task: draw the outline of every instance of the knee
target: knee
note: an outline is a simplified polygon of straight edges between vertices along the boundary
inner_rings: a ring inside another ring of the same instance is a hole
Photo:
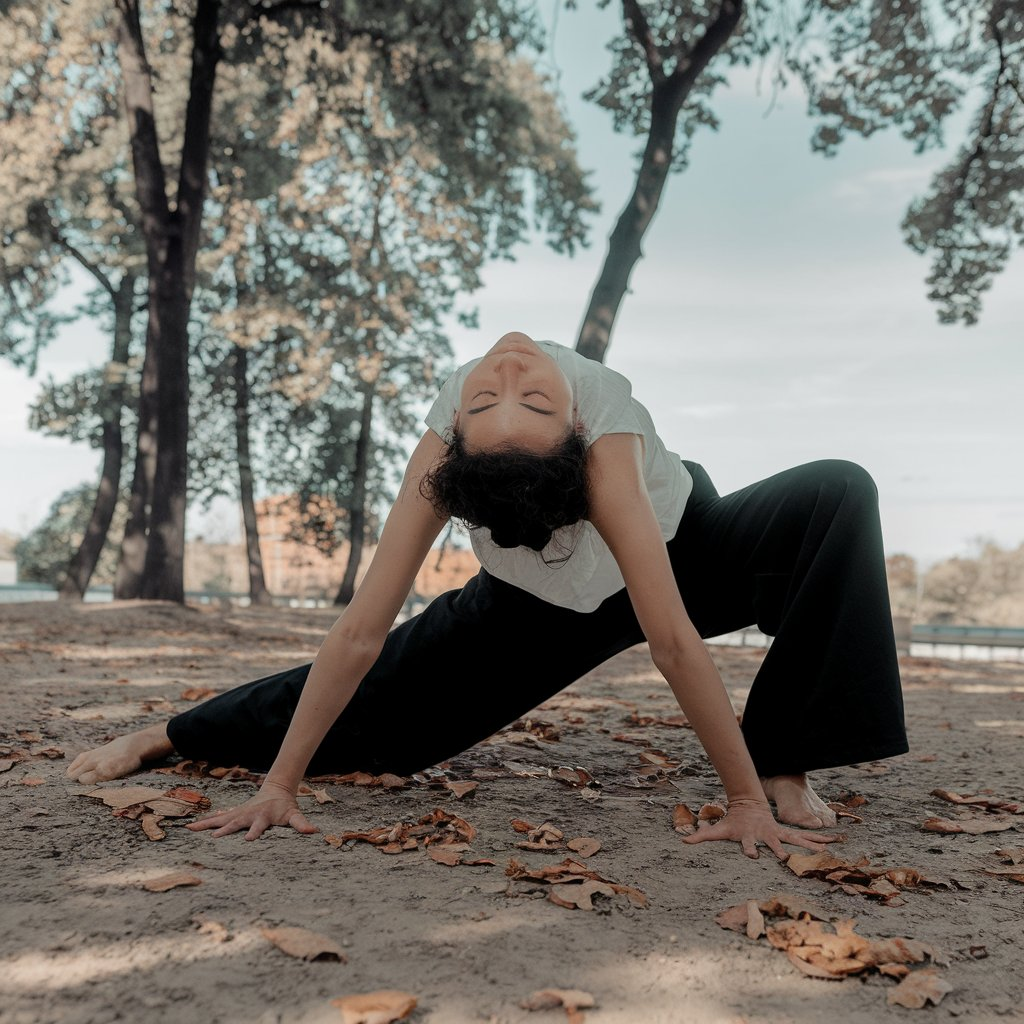
[[[819,461],[811,464],[815,469],[819,482],[825,484],[833,484],[843,487],[845,494],[855,499],[877,505],[878,499],[878,490],[874,480],[867,470],[857,463],[841,459],[830,459]]]

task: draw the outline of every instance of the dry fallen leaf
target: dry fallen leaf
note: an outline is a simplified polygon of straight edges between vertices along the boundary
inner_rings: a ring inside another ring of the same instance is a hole
[[[220,942],[224,942],[229,940],[231,936],[227,928],[223,923],[209,918],[202,914],[197,914],[192,917],[192,923],[196,926],[199,933],[206,936],[215,941]]]
[[[525,1009],[532,1011],[554,1009],[562,1006],[566,1011],[569,1024],[581,1024],[585,1017],[580,1011],[585,1008],[590,1008],[596,1006],[596,1001],[590,993],[580,990],[571,990],[551,988],[537,991],[519,1004]]]
[[[579,861],[567,858],[558,864],[532,868],[514,859],[509,861],[505,874],[514,881],[535,882],[551,885],[554,889],[548,894],[551,901],[568,909],[594,909],[590,898],[597,893],[608,895],[625,895],[634,906],[643,907],[647,905],[647,895],[634,887],[618,883],[600,874]],[[576,892],[577,887],[585,882],[594,882],[611,890],[587,886]]]
[[[961,833],[975,835],[1004,831],[1014,827],[1016,823],[1010,819],[1001,819],[995,815],[984,818],[967,818],[950,820],[934,817],[926,819],[921,826],[922,830],[946,834],[956,834]]]
[[[98,788],[82,795],[88,797],[99,799],[107,806],[116,809],[120,809],[135,805],[144,803],[152,799],[159,799],[165,796],[165,792],[151,787],[135,786],[115,788]]]
[[[143,882],[141,887],[147,891],[160,893],[175,888],[193,886],[201,884],[201,879],[192,874],[185,872],[175,872],[156,877]]]
[[[478,788],[479,783],[474,781],[449,781],[445,783],[445,788],[452,792],[456,799],[460,799],[473,792]]]
[[[389,1024],[407,1017],[417,1005],[417,999],[409,993],[395,990],[382,990],[373,992],[347,996],[330,1001],[341,1011],[342,1024]]]
[[[261,934],[282,951],[293,957],[309,961],[330,961],[346,963],[347,957],[342,948],[330,939],[324,936],[300,927],[283,926],[276,928],[260,927]]]
[[[953,991],[953,986],[943,978],[932,968],[924,968],[908,973],[896,988],[888,993],[887,1000],[890,1005],[898,1005],[910,1008],[923,1008],[927,1002],[937,1005],[947,993]]]
[[[713,803],[707,803],[700,808],[697,815],[698,822],[715,821],[725,816],[726,812],[720,805]]]
[[[45,784],[45,779],[38,777],[26,777],[19,780],[21,785],[30,786],[37,786]]]
[[[995,800],[983,795],[965,796],[943,789],[936,789],[931,791],[931,795],[938,797],[948,802],[957,804],[982,807],[987,810],[1015,814],[1024,813],[1024,805],[1006,801]]]
[[[517,832],[522,833],[526,833],[531,831],[537,827],[533,824],[522,819],[513,819],[510,823],[512,828]]]
[[[695,831],[697,819],[693,812],[689,809],[687,805],[680,803],[675,806],[673,813],[673,826],[674,830],[684,835],[691,834]]]
[[[569,840],[566,844],[567,848],[585,858],[592,856],[601,850],[602,844],[596,838],[590,837],[579,837]]]
[[[548,895],[549,900],[559,906],[568,909],[594,910],[592,899],[596,894],[611,897],[615,896],[615,889],[609,884],[591,879],[581,879],[577,881],[568,881],[551,888]]]
[[[208,687],[191,687],[182,691],[179,698],[186,701],[196,701],[205,700],[216,695],[217,691]]]
[[[995,852],[1004,862],[1011,864],[1024,864],[1024,847],[1014,847],[1010,848],[997,849]]]
[[[140,817],[142,829],[147,838],[153,841],[158,841],[166,838],[166,832],[160,827],[160,823],[163,819],[162,815],[151,813],[143,813]]]

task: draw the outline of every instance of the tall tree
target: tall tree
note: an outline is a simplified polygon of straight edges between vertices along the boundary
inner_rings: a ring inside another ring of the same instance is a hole
[[[807,91],[810,115],[820,121],[812,137],[812,150],[833,156],[846,134],[868,135],[895,126],[919,153],[943,143],[943,130],[950,116],[968,102],[978,102],[967,139],[952,162],[935,176],[926,194],[912,204],[902,224],[907,245],[933,259],[927,282],[941,322],[973,324],[980,314],[981,296],[1024,238],[1024,27],[1019,0],[981,0],[967,5],[954,0],[798,0],[796,6],[787,0],[621,0],[624,32],[612,42],[613,68],[586,96],[612,112],[616,130],[631,132],[645,139],[632,192],[615,226],[576,341],[579,352],[603,362],[633,268],[641,257],[643,239],[661,200],[669,172],[686,167],[690,140],[700,126],[718,127],[711,101],[728,68],[773,60],[776,89],[797,78]]]
[[[0,11],[4,18],[28,20],[36,29],[36,63],[66,62],[65,81],[98,64],[115,75],[123,101],[148,278],[146,350],[141,377],[136,479],[118,591],[181,600],[188,447],[189,326],[220,67],[260,66],[279,86],[284,111],[270,155],[285,156],[303,141],[295,136],[312,106],[324,117],[358,130],[365,97],[349,88],[360,68],[374,68],[376,99],[396,124],[414,125],[437,162],[436,178],[455,195],[467,180],[488,185],[469,189],[480,222],[479,252],[503,251],[524,234],[529,214],[525,193],[529,185],[534,215],[556,247],[570,248],[582,239],[581,213],[588,207],[587,188],[574,159],[571,133],[535,130],[530,120],[538,108],[508,86],[510,58],[536,47],[539,37],[531,18],[503,0],[423,3],[281,2],[255,6],[241,0],[196,0],[188,5],[118,0],[112,9],[95,0],[74,5],[7,2]],[[100,43],[69,54],[54,19],[72,12],[107,31]],[[245,144],[247,124],[234,122],[239,147]],[[229,170],[231,149],[214,154]],[[185,82],[184,115],[174,106]]]
[[[0,321],[3,325],[0,353],[34,373],[42,350],[59,324],[86,317],[96,319],[112,336],[110,358],[102,373],[79,379],[96,383],[91,399],[99,416],[92,429],[78,436],[102,448],[103,456],[90,519],[63,579],[60,597],[82,598],[107,536],[119,491],[123,457],[122,416],[128,383],[138,278],[143,269],[135,228],[137,217],[124,158],[124,129],[113,98],[114,80],[108,67],[93,58],[105,39],[95,4],[87,4],[48,11],[31,5],[14,5],[5,18],[5,45],[0,57],[0,204],[4,210],[0,254]],[[85,296],[73,311],[53,314],[55,293],[68,285],[71,266],[85,272]],[[33,419],[52,433],[66,433],[67,418],[46,416],[48,388],[44,390]],[[43,43],[61,39],[59,55]]]

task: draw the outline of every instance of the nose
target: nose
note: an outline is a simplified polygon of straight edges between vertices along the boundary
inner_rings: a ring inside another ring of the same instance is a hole
[[[509,352],[500,356],[496,362],[495,368],[498,373],[502,374],[506,374],[510,372],[522,372],[527,368],[525,359],[519,353],[513,352]]]

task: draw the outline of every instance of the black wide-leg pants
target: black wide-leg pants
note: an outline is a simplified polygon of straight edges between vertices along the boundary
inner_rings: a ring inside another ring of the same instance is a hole
[[[701,636],[711,637],[755,624],[774,638],[755,677],[742,718],[742,729],[755,766],[761,775],[788,774],[888,757],[908,751],[900,682],[887,588],[875,484],[861,466],[838,459],[800,465],[720,498],[702,466],[686,462],[695,485],[675,537],[667,545],[676,581],[690,618]],[[314,755],[308,774],[354,771],[411,773],[452,757],[526,713],[610,657],[644,640],[625,589],[615,593],[592,612],[582,613],[552,605],[482,571],[462,588],[440,595],[424,611],[391,630],[380,656]],[[237,687],[171,719],[168,738],[184,757],[266,771],[278,752],[310,667],[305,665]]]

